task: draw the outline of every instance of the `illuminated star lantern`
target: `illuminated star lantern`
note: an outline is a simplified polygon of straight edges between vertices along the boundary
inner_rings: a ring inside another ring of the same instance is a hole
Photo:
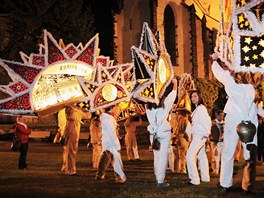
[[[90,80],[86,79],[82,77],[78,77],[79,82],[87,96],[81,100],[82,102],[78,105],[80,106],[84,103],[89,103],[89,111],[95,112],[95,111],[112,106],[118,103],[129,100],[128,96],[132,86],[133,78],[133,67],[132,63],[122,64],[116,65],[112,65],[112,62],[108,61],[96,61],[97,63],[96,70],[94,79]]]
[[[134,72],[135,78],[134,82],[133,87],[130,94],[131,97],[140,101],[154,103],[158,104],[160,98],[163,94],[166,88],[170,83],[173,77],[173,72],[169,54],[167,52],[162,41],[161,41],[158,33],[154,36],[147,23],[144,23],[142,32],[140,45],[139,48],[133,46],[131,49],[134,67]]]
[[[21,57],[24,63],[5,60],[0,59],[0,65],[5,69],[12,80],[8,85],[1,85],[0,90],[10,96],[0,100],[0,112],[11,114],[29,114],[27,115],[36,114],[40,116],[53,113],[64,107],[65,104],[74,103],[87,96],[83,91],[76,77],[77,76],[81,76],[86,79],[93,79],[95,72],[95,61],[98,56],[99,52],[98,44],[99,40],[98,35],[95,35],[84,47],[81,43],[76,47],[72,43],[65,46],[62,41],[59,45],[51,34],[45,30],[44,33],[44,44],[41,44],[39,50],[39,54],[31,54],[28,56],[21,52]]]
[[[221,5],[221,11],[222,11],[219,30],[218,32],[216,50],[220,51],[220,58],[228,67],[236,72],[250,72],[259,74],[264,73],[264,4],[263,0],[238,0],[230,1],[222,0]]]

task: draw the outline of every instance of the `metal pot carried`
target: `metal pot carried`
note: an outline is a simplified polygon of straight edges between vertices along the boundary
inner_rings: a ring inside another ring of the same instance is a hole
[[[236,130],[238,134],[241,141],[245,143],[252,142],[254,138],[254,136],[256,132],[256,126],[250,121],[244,121],[242,120],[237,126]]]

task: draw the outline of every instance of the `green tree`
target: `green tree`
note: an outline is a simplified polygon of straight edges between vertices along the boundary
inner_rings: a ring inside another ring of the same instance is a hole
[[[10,39],[8,44],[3,51],[0,52],[2,58],[13,60],[20,60],[19,52],[22,51],[27,54],[38,52],[38,44],[43,42],[43,30],[46,29],[50,32],[57,41],[62,38],[65,44],[72,43],[78,46],[79,42],[85,43],[94,36],[94,17],[91,11],[91,7],[84,4],[82,0],[47,0],[43,1],[35,0],[14,0],[16,1],[5,0],[4,4],[5,10],[9,12],[11,15]]]

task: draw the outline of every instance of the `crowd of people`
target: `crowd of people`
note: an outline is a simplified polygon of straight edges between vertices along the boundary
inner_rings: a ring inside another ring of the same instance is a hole
[[[212,174],[220,175],[220,179],[218,187],[222,191],[227,192],[233,184],[233,175],[234,161],[239,159],[236,155],[240,156],[240,150],[242,149],[246,164],[244,168],[242,182],[242,188],[245,193],[252,193],[254,189],[256,168],[257,163],[262,164],[264,159],[264,150],[263,146],[264,132],[264,126],[263,121],[264,111],[261,106],[255,104],[254,100],[255,96],[255,89],[253,84],[242,84],[236,82],[228,70],[223,69],[218,62],[218,56],[217,53],[212,56],[213,60],[212,71],[214,75],[224,86],[228,99],[224,109],[217,111],[213,119],[209,115],[206,107],[203,101],[202,94],[197,90],[192,90],[189,95],[191,102],[191,111],[181,109],[176,112],[169,122],[168,118],[177,97],[177,80],[173,79],[161,98],[159,104],[149,103],[145,104],[145,113],[149,123],[148,128],[150,144],[153,144],[153,137],[158,138],[160,144],[158,149],[153,149],[154,165],[154,173],[157,187],[161,188],[168,187],[169,183],[165,179],[167,167],[173,172],[187,174],[190,180],[185,183],[197,186],[202,182],[210,182],[210,169]],[[84,113],[78,109],[72,106],[68,106],[59,112],[58,119],[59,131],[61,138],[65,139],[63,147],[63,161],[61,171],[70,176],[77,176],[76,157],[78,150],[78,146],[80,130],[82,119],[90,119],[90,143],[93,149],[92,160],[92,167],[97,170],[94,180],[101,180],[105,179],[106,171],[110,164],[113,166],[116,183],[124,183],[127,179],[123,169],[123,164],[121,156],[121,146],[119,137],[116,111],[117,105],[105,109],[101,115]],[[126,134],[125,139],[126,152],[128,160],[133,161],[140,160],[136,136],[138,126],[142,125],[142,120],[141,116],[131,116],[125,121],[124,126]],[[25,123],[23,117],[19,117],[15,126],[17,139],[18,137],[22,143],[20,153],[18,169],[28,169],[26,159],[28,147],[28,136],[31,131]],[[245,143],[240,141],[236,129],[237,125],[243,120],[250,120],[258,129],[252,142]],[[208,153],[206,147],[210,148]]]

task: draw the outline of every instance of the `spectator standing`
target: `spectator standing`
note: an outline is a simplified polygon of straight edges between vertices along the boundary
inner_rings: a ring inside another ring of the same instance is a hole
[[[26,170],[29,169],[27,165],[27,156],[29,144],[29,136],[31,132],[31,131],[27,126],[25,117],[21,116],[20,115],[17,119],[17,122],[14,127],[15,127],[15,135],[16,141],[21,142],[21,146],[19,150],[20,154],[18,164],[18,168],[22,170]]]
[[[222,110],[218,110],[216,114],[216,118],[213,120],[211,129],[211,133],[209,137],[210,141],[210,147],[211,163],[212,173],[215,174],[219,174],[220,165],[220,161],[223,147],[224,131],[224,113]]]

